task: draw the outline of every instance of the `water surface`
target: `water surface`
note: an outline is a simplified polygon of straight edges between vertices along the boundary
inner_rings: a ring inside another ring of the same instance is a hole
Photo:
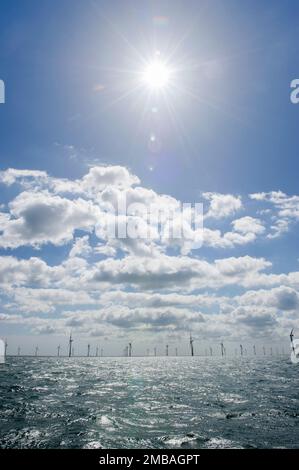
[[[170,358],[29,358],[7,358],[7,364],[0,367],[0,448],[231,448],[265,447],[270,448],[297,448],[299,439],[299,367],[291,364],[288,358],[232,359],[186,357]]]

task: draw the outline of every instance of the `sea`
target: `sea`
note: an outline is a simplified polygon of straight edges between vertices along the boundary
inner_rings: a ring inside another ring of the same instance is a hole
[[[67,448],[90,449],[194,449],[235,448],[299,448],[299,365],[293,365],[288,357],[236,358],[204,357],[60,358],[8,357],[5,365],[0,365],[0,448],[41,448],[58,449]]]

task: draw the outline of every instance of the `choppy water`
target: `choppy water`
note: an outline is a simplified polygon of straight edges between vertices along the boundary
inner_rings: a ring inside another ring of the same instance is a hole
[[[58,359],[50,358],[8,358],[6,366],[0,366],[0,448],[214,448],[283,447],[299,448],[299,367],[292,365],[287,358],[221,360],[217,358],[158,358],[85,358]]]

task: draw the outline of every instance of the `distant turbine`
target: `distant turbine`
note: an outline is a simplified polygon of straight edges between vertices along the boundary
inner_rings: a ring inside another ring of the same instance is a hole
[[[72,344],[74,340],[72,338],[72,333],[70,333],[69,342],[69,351],[68,356],[71,357],[72,355]]]
[[[194,345],[193,347],[194,339],[192,337],[191,332],[190,335],[190,344],[191,356],[194,356]]]

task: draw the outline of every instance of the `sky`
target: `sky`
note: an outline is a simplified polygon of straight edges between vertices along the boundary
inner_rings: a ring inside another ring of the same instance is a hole
[[[73,332],[75,353],[84,354],[87,346],[103,348],[106,354],[121,354],[130,340],[136,355],[156,347],[161,354],[169,343],[171,353],[177,346],[181,354],[187,354],[190,331],[195,338],[195,351],[202,354],[211,345],[218,353],[221,340],[233,351],[240,341],[249,346],[263,344],[287,347],[290,329],[298,327],[299,298],[298,231],[299,210],[298,179],[298,140],[299,106],[290,102],[290,82],[298,77],[298,1],[207,1],[135,1],[63,0],[59,2],[30,0],[2,0],[0,8],[0,78],[5,84],[5,104],[0,104],[0,336],[8,340],[8,353],[15,354],[19,345],[23,353],[31,354],[38,344],[41,354],[55,353],[58,343],[66,350],[68,335]],[[111,238],[105,228],[116,200],[124,200],[167,209],[186,203],[203,203],[203,230],[197,231],[188,226],[188,236],[181,240],[162,237],[129,239]],[[169,75],[167,85],[157,91],[145,78],[146,69],[155,61],[166,64]]]

